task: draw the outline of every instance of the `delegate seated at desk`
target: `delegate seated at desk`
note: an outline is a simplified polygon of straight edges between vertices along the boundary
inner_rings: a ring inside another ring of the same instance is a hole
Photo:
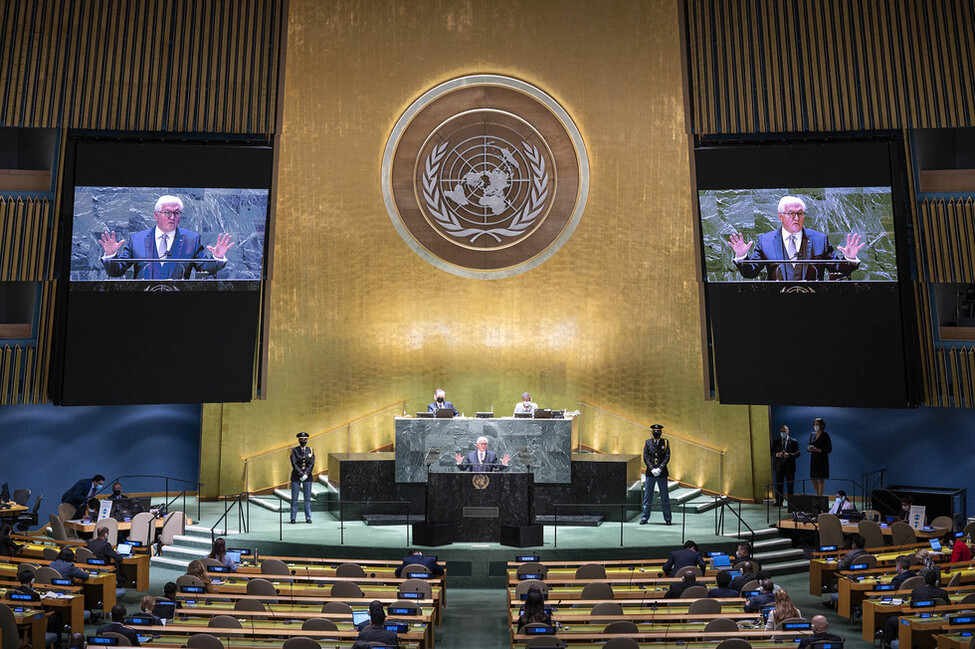
[[[510,455],[507,454],[499,460],[496,454],[492,451],[487,450],[488,441],[487,438],[482,436],[477,439],[477,450],[469,452],[466,457],[459,453],[455,453],[455,459],[459,470],[464,471],[484,472],[501,471],[508,467],[510,460]]]

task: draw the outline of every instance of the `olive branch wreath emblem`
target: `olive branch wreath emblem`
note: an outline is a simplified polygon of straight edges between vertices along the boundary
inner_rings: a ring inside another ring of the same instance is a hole
[[[427,207],[439,225],[453,237],[462,238],[470,237],[468,243],[473,243],[481,236],[490,236],[500,244],[502,237],[513,237],[521,234],[534,223],[544,207],[548,194],[549,179],[544,158],[535,146],[527,142],[523,143],[524,152],[531,168],[531,190],[524,209],[517,213],[508,226],[487,229],[475,228],[465,228],[447,207],[439,188],[437,176],[446,153],[447,141],[435,146],[424,162],[423,184],[422,193]]]

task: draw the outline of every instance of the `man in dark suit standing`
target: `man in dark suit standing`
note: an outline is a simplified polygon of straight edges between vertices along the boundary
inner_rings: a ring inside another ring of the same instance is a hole
[[[311,512],[312,482],[315,457],[314,450],[307,446],[309,436],[307,432],[299,432],[296,436],[299,442],[299,446],[291,448],[290,461],[292,468],[290,479],[291,497],[290,524],[296,523],[299,491],[302,493],[306,523],[312,523]]]
[[[446,400],[444,390],[439,388],[435,390],[435,396],[434,401],[428,404],[428,412],[435,414],[438,410],[451,410],[454,418],[460,414],[459,413],[451,402]]]
[[[671,552],[670,556],[663,566],[663,571],[673,578],[681,568],[698,565],[703,575],[706,570],[706,564],[694,541],[689,540],[684,543],[682,549]]]
[[[444,569],[436,562],[436,557],[429,556],[424,556],[420,550],[416,549],[410,549],[407,556],[403,560],[402,564],[395,569],[395,576],[400,577],[403,569],[409,565],[423,565],[434,576],[440,576],[444,574]]]
[[[102,233],[99,240],[104,252],[101,261],[109,277],[122,277],[129,268],[133,268],[133,279],[190,279],[193,272],[213,275],[227,264],[226,253],[235,244],[230,241],[232,235],[224,233],[218,235],[215,245],[203,247],[199,233],[178,228],[183,210],[183,202],[178,196],[164,195],[157,200],[154,209],[155,227],[133,233],[127,246],[124,239],[117,241],[115,231]],[[207,256],[207,249],[212,254],[212,258]],[[178,261],[164,261],[171,258]]]
[[[80,480],[62,495],[61,502],[70,504],[78,508],[86,504],[89,499],[95,496],[98,491],[105,483],[105,477],[97,473],[93,478]]]
[[[789,426],[781,425],[779,437],[772,442],[772,468],[775,475],[775,501],[777,506],[782,505],[782,494],[787,492],[790,499],[793,495],[796,469],[796,459],[800,454],[799,440],[789,437]]]
[[[496,454],[492,451],[487,450],[488,440],[483,436],[478,438],[476,442],[477,450],[469,452],[466,457],[459,453],[455,453],[455,459],[459,470],[464,471],[483,472],[502,471],[508,466],[511,456],[506,454],[500,461]]]
[[[647,524],[651,513],[654,496],[654,486],[659,490],[665,524],[670,525],[672,521],[669,494],[667,465],[670,459],[670,448],[668,439],[662,438],[663,425],[658,424],[651,425],[652,438],[646,440],[643,455],[646,470],[643,505],[643,510],[640,522],[641,525]]]
[[[827,279],[827,275],[847,277],[859,266],[858,252],[864,247],[860,234],[847,234],[846,246],[840,246],[834,251],[825,234],[804,227],[806,204],[800,197],[784,196],[778,203],[778,216],[783,227],[759,236],[753,251],[754,240],[746,242],[740,233],[735,233],[730,236],[728,244],[734,251],[734,263],[743,277],[751,279],[759,276],[762,270],[766,269],[766,279],[782,281],[821,280]],[[835,263],[802,264],[800,260],[834,260]],[[793,264],[786,260],[796,260]]]

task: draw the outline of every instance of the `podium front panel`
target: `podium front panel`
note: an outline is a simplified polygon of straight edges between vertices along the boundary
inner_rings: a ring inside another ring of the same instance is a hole
[[[532,504],[534,479],[531,473],[431,473],[427,485],[427,524],[449,524],[453,526],[453,540],[458,541],[477,541],[498,542],[501,537],[501,525],[529,525],[533,518]]]

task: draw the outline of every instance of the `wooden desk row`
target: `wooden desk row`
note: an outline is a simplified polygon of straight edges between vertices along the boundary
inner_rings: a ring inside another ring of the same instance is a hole
[[[135,585],[136,590],[145,591],[149,590],[149,572],[150,558],[148,554],[137,554],[123,558],[122,565],[117,567],[121,575],[130,583]],[[51,561],[44,559],[43,552],[45,548],[59,546],[45,543],[30,542],[22,545],[22,552],[18,555],[9,558],[15,562],[27,562],[39,565],[49,565]],[[76,562],[76,566],[84,570],[93,569],[114,568],[116,564],[112,563],[103,566],[90,566],[86,563]]]

